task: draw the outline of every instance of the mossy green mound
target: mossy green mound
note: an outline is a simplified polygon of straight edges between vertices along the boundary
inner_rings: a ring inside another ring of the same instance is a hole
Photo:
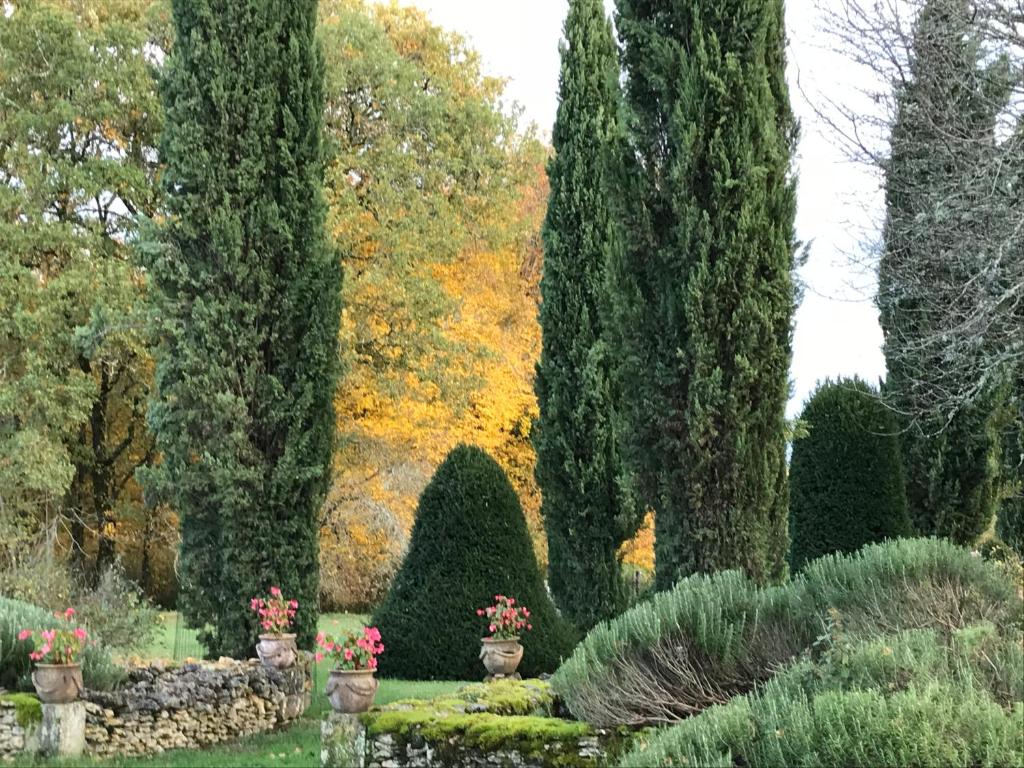
[[[453,694],[431,700],[403,700],[374,710],[362,716],[369,737],[388,735],[400,742],[408,743],[426,741],[436,750],[451,752],[440,756],[441,764],[458,764],[466,750],[493,753],[515,752],[527,760],[541,760],[544,765],[566,768],[595,765],[594,756],[581,755],[580,741],[589,738],[600,741],[611,754],[621,753],[627,735],[620,733],[598,733],[585,723],[553,717],[554,697],[548,683],[540,680],[503,681],[466,686]]]
[[[42,719],[42,705],[38,698],[32,695],[24,693],[15,693],[0,696],[0,700],[14,704],[18,724],[24,728],[40,723]]]
[[[428,700],[412,699],[400,700],[376,709],[375,713],[429,712],[439,716],[451,714],[489,714],[501,716],[521,716],[552,717],[555,698],[548,682],[536,679],[518,680],[507,679],[486,683],[467,685],[451,694]]]

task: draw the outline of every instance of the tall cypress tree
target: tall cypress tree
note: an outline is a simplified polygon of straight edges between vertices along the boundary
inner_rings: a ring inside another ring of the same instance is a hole
[[[151,247],[151,270],[158,293],[162,339],[157,374],[158,393],[149,417],[164,458],[149,487],[172,503],[181,516],[181,608],[190,625],[199,628],[211,654],[250,655],[258,630],[247,600],[275,585],[301,602],[296,626],[302,643],[311,643],[318,617],[318,513],[327,486],[334,439],[333,395],[337,377],[340,274],[339,260],[325,244],[322,192],[322,62],[315,38],[317,0],[173,0],[176,39],[166,78],[167,127],[162,141],[171,214],[160,246]]]
[[[541,414],[534,433],[537,456],[536,476],[543,494],[543,517],[548,536],[550,589],[561,611],[583,629],[615,614],[623,598],[617,550],[635,532],[639,522],[629,511],[617,486],[618,462],[612,415],[614,407],[606,333],[605,278],[607,261],[616,241],[608,185],[608,148],[616,141],[620,98],[618,57],[611,27],[600,0],[571,0],[565,26],[559,109],[553,133],[555,155],[547,168],[552,190],[543,231],[545,252],[540,319],[544,344],[535,382]]]
[[[993,191],[1003,187],[989,172],[997,153],[995,130],[999,109],[1010,93],[1002,62],[983,64],[986,55],[977,30],[972,28],[972,9],[967,0],[929,0],[917,20],[907,81],[897,91],[897,111],[891,137],[891,153],[886,169],[886,217],[878,296],[888,372],[884,393],[905,421],[901,440],[910,515],[919,532],[969,544],[990,525],[998,496],[999,450],[997,415],[1003,394],[998,385],[954,413],[935,413],[926,398],[931,391],[958,392],[976,384],[952,379],[940,348],[929,342],[943,326],[942,314],[953,310],[965,286],[978,276],[993,254],[974,245],[985,241],[984,231],[991,226]]]
[[[623,41],[629,145],[622,160],[619,188],[623,194],[626,243],[614,270],[618,384],[623,394],[624,450],[644,498],[656,509],[656,584],[663,589],[689,573],[739,567],[757,579],[782,577],[787,539],[784,424],[795,294],[793,281],[795,190],[790,164],[797,131],[785,83],[783,0],[619,0],[618,27]]]

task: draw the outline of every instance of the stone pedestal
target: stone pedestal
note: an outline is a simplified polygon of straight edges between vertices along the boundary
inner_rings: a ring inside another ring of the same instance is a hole
[[[364,768],[366,760],[366,729],[358,716],[332,712],[324,715],[321,725],[321,768]]]
[[[68,704],[42,704],[42,720],[39,733],[39,751],[42,756],[53,758],[59,757],[68,758],[76,758],[81,756],[85,748],[85,733],[86,711],[84,702],[79,701]]]

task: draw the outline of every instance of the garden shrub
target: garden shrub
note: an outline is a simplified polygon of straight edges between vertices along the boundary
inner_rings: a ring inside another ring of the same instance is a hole
[[[955,633],[948,644],[937,632],[924,631],[847,644],[840,635],[819,660],[804,659],[756,691],[679,724],[640,738],[621,762],[622,766],[723,766],[784,765],[789,766],[1020,765],[1024,759],[1024,706],[1021,699],[1024,676],[1024,660],[1018,640],[1000,637],[990,625]]]
[[[0,687],[16,690],[29,691],[33,690],[30,678],[32,663],[28,656],[30,649],[29,643],[18,641],[17,636],[22,629],[56,628],[61,622],[47,610],[21,601],[0,597]],[[99,644],[89,644],[83,655],[83,674],[85,687],[97,690],[108,690],[116,686],[124,677],[124,672],[113,661],[108,650]]]
[[[78,612],[79,618],[105,646],[125,652],[143,650],[153,638],[159,626],[159,612],[145,597],[139,587],[125,576],[119,565],[114,565],[104,571],[95,589],[82,592],[73,603]]]
[[[119,562],[102,570],[95,587],[74,578],[68,564],[50,555],[28,557],[17,566],[0,572],[0,594],[53,612],[62,611],[71,606],[75,608],[80,622],[87,626],[91,634],[106,646],[124,652],[137,651],[147,646],[158,626],[159,613],[137,585],[125,575]]]
[[[898,433],[893,414],[866,383],[857,378],[822,384],[806,404],[801,420],[806,423],[810,434],[794,442],[790,473],[790,565],[797,572],[809,561],[831,552],[852,552],[870,543],[913,534],[908,514]]]
[[[996,530],[999,536],[1006,545],[1013,549],[1020,558],[1024,559],[1024,490],[1019,490],[1016,494],[1003,500],[997,515]]]
[[[771,676],[819,639],[832,611],[838,611],[850,635],[864,637],[916,628],[956,628],[986,620],[998,628],[1021,627],[1022,601],[1001,569],[950,543],[932,539],[903,539],[870,546],[853,555],[831,555],[813,562],[789,584],[760,588],[737,572],[692,577],[592,631],[552,678],[554,687],[574,715],[598,727],[665,724],[681,720],[748,691]]]
[[[571,650],[574,638],[570,627],[558,615],[545,590],[518,498],[501,467],[481,449],[464,446],[456,447],[437,471],[421,497],[407,555],[373,621],[382,633],[385,650],[379,664],[383,675],[408,679],[480,679],[486,674],[479,657],[481,637],[487,634],[483,620],[474,613],[477,609],[491,604],[496,593],[512,596],[532,610],[533,630],[522,635],[525,654],[520,670],[525,677],[552,671]]]

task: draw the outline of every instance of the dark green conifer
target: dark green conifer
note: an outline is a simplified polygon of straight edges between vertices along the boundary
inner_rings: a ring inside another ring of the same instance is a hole
[[[986,239],[978,234],[992,225],[989,216],[995,183],[985,169],[993,167],[996,150],[995,130],[1000,104],[1005,103],[1010,88],[1003,60],[989,62],[968,0],[928,0],[917,21],[908,78],[896,91],[896,116],[886,170],[886,219],[878,296],[888,374],[883,391],[892,408],[902,416],[902,448],[910,517],[918,531],[969,546],[991,523],[998,497],[1000,448],[996,421],[1003,396],[995,385],[954,412],[933,408],[929,396],[938,391],[954,394],[974,388],[976,381],[959,381],[951,375],[942,344],[933,344],[945,322],[944,313],[954,311],[965,284],[976,278],[988,253],[963,250]]]
[[[323,67],[315,36],[317,0],[173,0],[175,44],[167,67],[164,95],[168,119],[162,149],[171,212],[161,245],[149,248],[162,337],[157,374],[158,393],[149,418],[163,456],[159,471],[151,478],[150,490],[171,503],[181,516],[181,608],[189,624],[201,630],[210,654],[251,655],[258,629],[247,600],[275,585],[301,603],[296,626],[302,644],[311,644],[318,618],[318,514],[327,487],[334,442],[333,398],[337,374],[337,340],[340,315],[340,261],[325,242],[321,147]]]
[[[623,453],[634,473],[643,499],[656,510],[656,584],[663,589],[689,573],[739,568],[762,581],[782,577],[785,567],[787,502],[784,434],[795,293],[793,280],[795,185],[790,166],[797,132],[785,78],[785,39],[782,0],[619,0],[618,28],[624,45],[628,143],[618,181],[624,205],[624,254],[610,274],[615,293],[615,354],[625,422]]]
[[[535,557],[519,499],[501,467],[479,447],[458,446],[442,463],[420,498],[408,552],[388,594],[372,621],[380,629],[386,649],[379,664],[385,676],[409,679],[468,680],[483,678],[486,672],[479,658],[480,639],[488,635],[486,622],[475,611],[492,604],[499,593],[514,598],[532,612],[533,631],[523,632],[524,658],[519,670],[525,677],[554,671],[572,649],[574,637],[571,628],[557,613],[548,595]]]
[[[620,97],[618,57],[612,31],[600,0],[571,0],[565,26],[558,116],[553,131],[554,156],[547,168],[552,189],[544,229],[545,256],[540,317],[544,345],[535,383],[541,413],[534,432],[537,460],[536,476],[543,495],[542,511],[548,538],[550,590],[563,614],[585,629],[615,614],[624,603],[618,551],[623,542],[634,534],[640,521],[630,510],[618,488],[619,465],[614,430],[614,399],[610,377],[611,363],[606,335],[606,266],[616,242],[610,196],[608,151],[617,139]]]
[[[794,443],[790,472],[791,503],[790,507],[791,567],[798,571],[809,561],[834,552],[852,552],[869,543],[911,535],[912,529],[908,515],[896,420],[892,412],[866,383],[856,379],[827,382],[817,389],[806,404],[801,418],[810,433]]]

